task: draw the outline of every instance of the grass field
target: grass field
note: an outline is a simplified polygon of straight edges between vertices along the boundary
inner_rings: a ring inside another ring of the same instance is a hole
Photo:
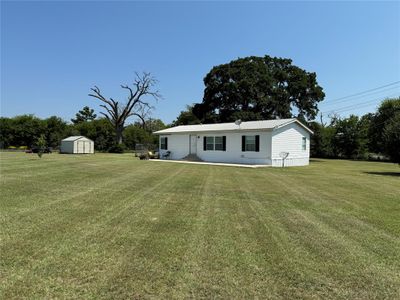
[[[297,298],[348,299],[399,299],[400,293],[400,167],[387,163],[316,160],[308,167],[278,169],[274,168],[253,169],[140,161],[129,155],[96,154],[89,156],[47,154],[40,160],[34,155],[19,153],[1,153],[0,298],[86,298],[131,299],[154,298],[231,298],[293,299]]]

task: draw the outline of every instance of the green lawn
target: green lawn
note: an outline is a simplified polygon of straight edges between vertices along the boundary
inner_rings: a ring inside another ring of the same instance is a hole
[[[309,167],[249,169],[245,168],[139,161],[131,155],[98,154],[85,156],[51,154],[39,159],[35,155],[20,153],[1,153],[0,247],[0,298],[106,298],[110,299],[179,298],[356,299],[392,299],[400,297],[400,168],[395,164],[330,160],[314,160]]]

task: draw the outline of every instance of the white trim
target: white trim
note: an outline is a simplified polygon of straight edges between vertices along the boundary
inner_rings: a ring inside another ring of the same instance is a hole
[[[296,119],[294,119],[286,123],[279,125],[274,128],[274,130],[277,129],[284,127],[293,123],[296,123],[301,126],[306,130],[310,132],[312,134],[314,134],[314,132],[298,120]]]

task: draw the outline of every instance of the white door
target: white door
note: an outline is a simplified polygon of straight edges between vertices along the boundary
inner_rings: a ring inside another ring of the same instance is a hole
[[[85,141],[84,144],[84,153],[86,154],[90,153],[90,143],[89,141]]]
[[[84,142],[82,141],[78,141],[77,144],[77,153],[79,154],[83,154],[84,152]]]
[[[195,135],[191,135],[190,138],[190,154],[196,154],[197,152],[197,136]]]

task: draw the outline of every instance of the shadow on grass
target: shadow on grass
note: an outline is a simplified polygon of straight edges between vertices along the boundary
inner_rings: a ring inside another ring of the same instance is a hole
[[[309,162],[312,163],[324,163],[324,161],[319,159],[310,159]]]
[[[372,175],[376,175],[389,176],[400,177],[400,172],[364,172],[364,173]]]

